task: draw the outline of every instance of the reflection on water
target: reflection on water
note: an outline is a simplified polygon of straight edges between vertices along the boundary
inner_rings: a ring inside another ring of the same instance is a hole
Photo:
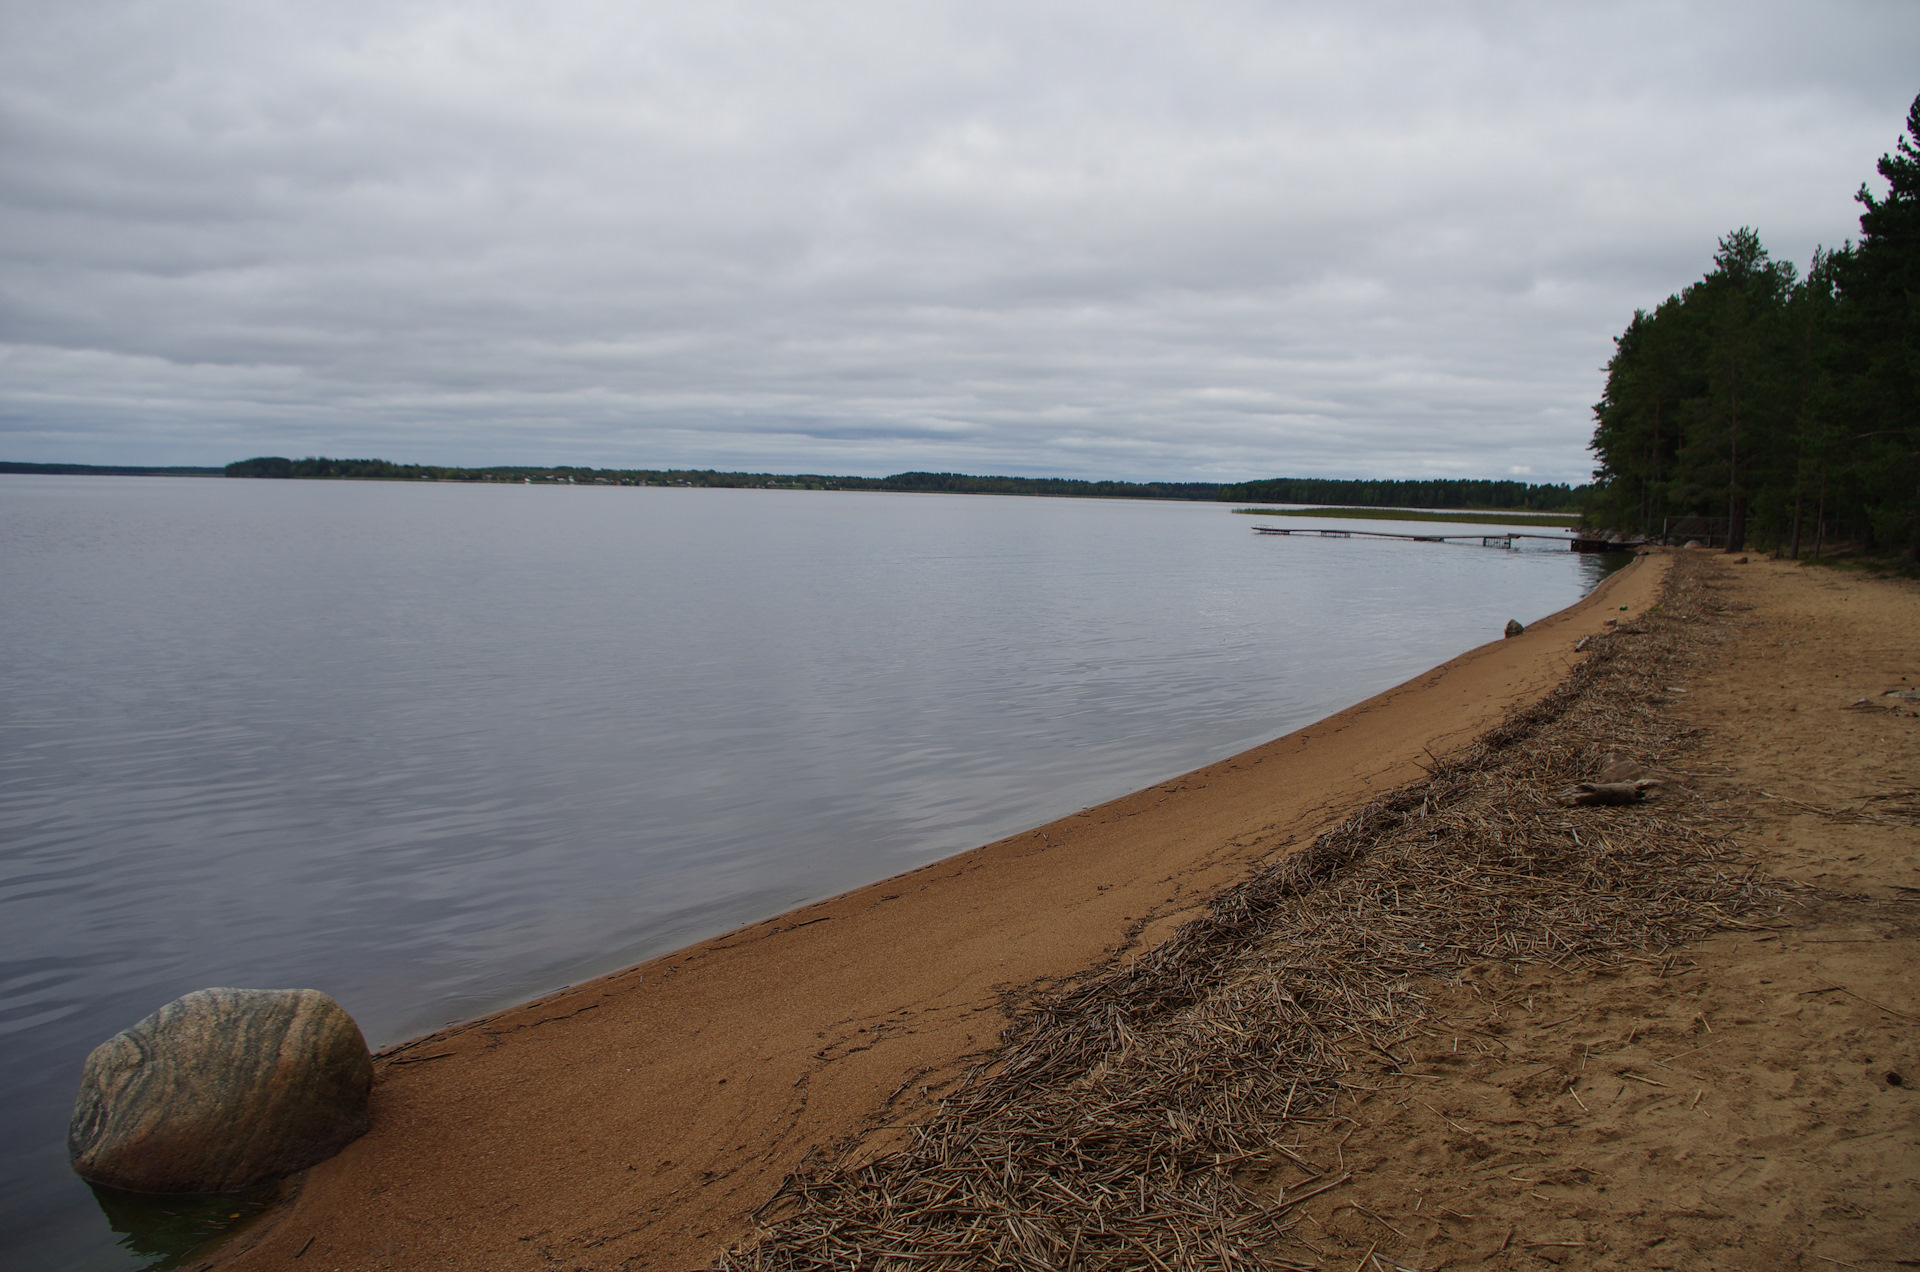
[[[1221,757],[1338,709],[1573,601],[1602,568],[1594,558],[1388,541],[1260,536],[1224,505],[873,494],[0,476],[0,1015],[0,1240],[17,1268],[126,1268],[128,1257],[65,1162],[63,1131],[81,1061],[91,1047],[181,993],[212,985],[325,989],[379,1042],[396,1040],[1034,825]]]
[[[237,1235],[253,1220],[266,1212],[282,1195],[282,1186],[275,1185],[241,1194],[224,1195],[162,1196],[132,1193],[96,1186],[90,1188],[110,1230],[119,1236],[118,1247],[147,1272],[160,1272],[181,1266],[193,1255],[205,1257],[214,1238]]]

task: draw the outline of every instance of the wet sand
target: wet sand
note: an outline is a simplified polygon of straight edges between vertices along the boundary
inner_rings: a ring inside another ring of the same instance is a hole
[[[1032,830],[396,1048],[378,1062],[371,1133],[307,1174],[282,1212],[218,1252],[221,1268],[697,1268],[747,1232],[753,1212],[810,1150],[835,1151],[858,1132],[905,1117],[995,1040],[1007,1019],[1003,1004],[1161,938],[1253,866],[1310,839],[1362,799],[1418,776],[1421,761],[1467,742],[1517,704],[1545,694],[1572,664],[1576,639],[1654,602],[1667,559],[1641,557],[1584,600],[1511,639],[1497,639],[1369,700],[1255,749]],[[1507,616],[1488,615],[1490,634]]]

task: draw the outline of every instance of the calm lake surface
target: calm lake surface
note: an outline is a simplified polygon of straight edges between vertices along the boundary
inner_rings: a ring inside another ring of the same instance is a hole
[[[1260,536],[1226,505],[858,493],[0,476],[0,1248],[10,1269],[140,1268],[64,1160],[64,1126],[82,1059],[92,1047],[178,994],[210,985],[321,988],[342,1001],[377,1047],[1070,813],[1289,731],[1573,602],[1599,578],[1594,558],[1397,542]]]

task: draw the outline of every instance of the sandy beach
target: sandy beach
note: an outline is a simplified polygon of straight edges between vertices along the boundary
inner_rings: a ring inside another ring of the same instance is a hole
[[[1497,639],[1356,706],[1240,755],[1012,837],[387,1051],[377,1065],[373,1131],[338,1157],[308,1172],[279,1214],[219,1252],[219,1266],[329,1268],[687,1268],[704,1266],[750,1230],[750,1215],[802,1160],[916,1107],[994,1043],[1019,1000],[1127,951],[1150,947],[1251,868],[1310,840],[1356,803],[1418,775],[1430,756],[1458,746],[1565,676],[1578,638],[1640,613],[1655,599],[1666,560],[1649,556],[1610,577],[1592,596],[1511,639]],[[1488,615],[1488,632],[1498,633],[1507,616]]]
[[[1302,1207],[1294,1255],[1330,1266],[1470,1267],[1660,1268],[1911,1268],[1920,1257],[1920,993],[1920,703],[1908,695],[1920,684],[1920,585],[1840,570],[1702,554],[1706,585],[1724,608],[1692,653],[1659,670],[1656,708],[1674,745],[1663,760],[1673,803],[1695,829],[1737,851],[1731,866],[1752,869],[1775,897],[1721,930],[1668,950],[1625,949],[1613,958],[1482,965],[1436,990],[1388,1063],[1357,1063],[1344,1103],[1298,1144],[1302,1159],[1352,1174],[1349,1184]],[[1296,1168],[1263,1181],[1268,1192],[1300,1178]]]

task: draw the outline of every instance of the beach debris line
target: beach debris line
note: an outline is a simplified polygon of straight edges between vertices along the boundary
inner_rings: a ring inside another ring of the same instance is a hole
[[[1123,956],[1065,988],[1037,994],[1019,1010],[1000,1048],[910,1130],[906,1147],[872,1159],[845,1150],[817,1151],[756,1214],[757,1235],[717,1261],[718,1269],[917,1268],[1241,1269],[1320,1265],[1292,1252],[1299,1206],[1332,1177],[1288,1151],[1304,1128],[1328,1126],[1342,1082],[1386,1056],[1419,1030],[1429,988],[1490,962],[1603,966],[1647,948],[1663,949],[1779,899],[1742,854],[1713,831],[1710,810],[1684,793],[1646,808],[1570,810],[1548,793],[1595,769],[1614,746],[1649,756],[1671,755],[1687,735],[1661,713],[1660,678],[1711,645],[1710,604],[1692,569],[1674,567],[1664,609],[1634,641],[1607,635],[1545,700],[1515,713],[1461,754],[1436,761],[1426,778],[1369,803],[1302,851],[1281,857],[1213,899],[1208,912],[1153,949]],[[1299,1187],[1274,1185],[1297,1170],[1309,1176]]]
[[[237,1193],[268,1183],[332,1156],[366,1131],[373,1066],[362,1033],[340,1004],[319,990],[210,988],[183,995],[95,1048],[86,1060],[67,1138],[72,1168],[89,1182],[140,1193]]]

